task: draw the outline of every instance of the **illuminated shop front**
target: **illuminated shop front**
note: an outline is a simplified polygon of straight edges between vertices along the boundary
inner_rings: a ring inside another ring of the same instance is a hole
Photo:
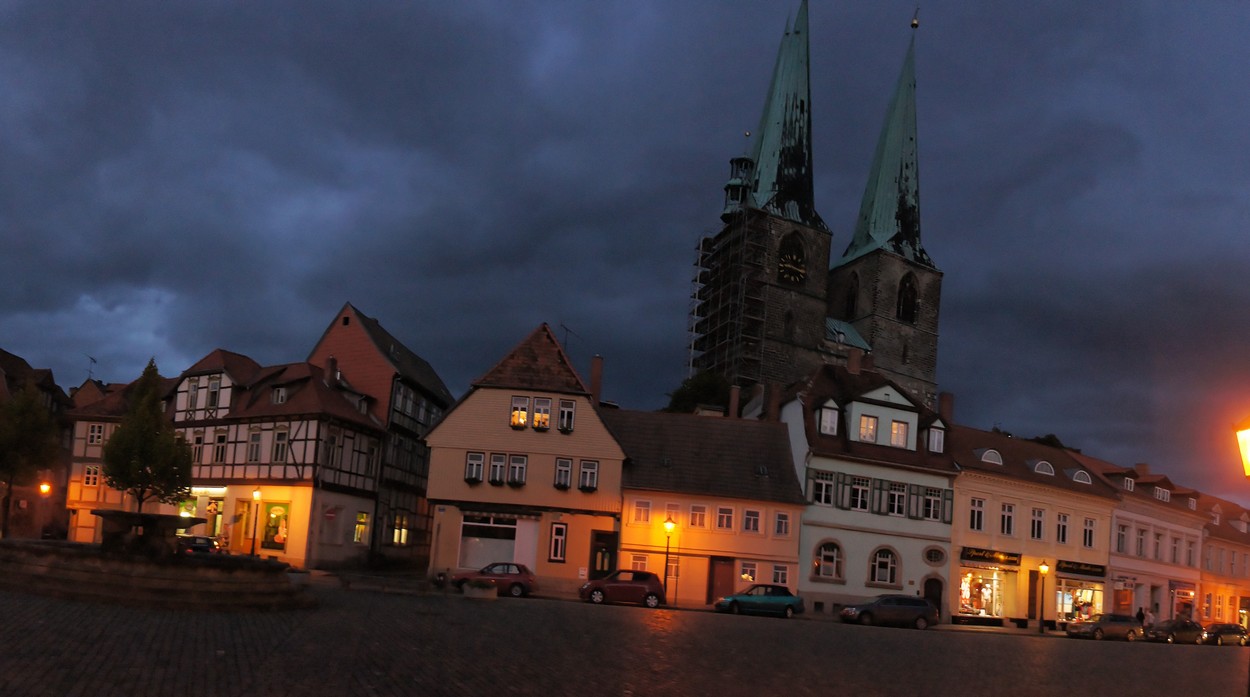
[[[1194,610],[1196,586],[1192,583],[1177,581],[1169,581],[1169,590],[1172,600],[1173,612],[1172,617],[1179,618],[1192,618]]]
[[[1102,565],[1061,560],[1056,563],[1055,574],[1055,614],[1059,621],[1074,621],[1087,620],[1094,615],[1104,612],[1104,598],[1106,567]]]
[[[963,547],[960,556],[959,596],[956,615],[966,618],[1002,618],[1012,612],[1018,569],[1020,562],[1020,554],[969,547]]]

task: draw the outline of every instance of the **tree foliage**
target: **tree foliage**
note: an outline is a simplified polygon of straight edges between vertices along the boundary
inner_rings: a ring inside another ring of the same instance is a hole
[[[700,372],[684,380],[680,386],[669,395],[670,401],[664,412],[693,413],[699,405],[713,405],[723,407],[728,405],[731,386],[723,376],[710,372]]]
[[[0,536],[7,537],[11,496],[14,485],[27,485],[40,468],[51,467],[60,454],[59,429],[53,416],[41,398],[41,393],[33,383],[28,383],[24,388],[0,404],[0,480],[5,486],[4,498],[0,504]]]
[[[151,500],[174,504],[186,499],[190,495],[192,458],[190,447],[178,437],[172,424],[163,414],[161,406],[161,379],[154,361],[150,360],[142,375],[130,388],[129,407],[121,422],[104,447],[102,473],[107,484],[132,496],[137,502],[137,512],[142,512],[144,502]]]

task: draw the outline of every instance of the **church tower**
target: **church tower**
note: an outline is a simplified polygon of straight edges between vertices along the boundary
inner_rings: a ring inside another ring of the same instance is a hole
[[[849,323],[871,347],[873,364],[932,408],[935,404],[939,306],[942,274],[921,245],[913,35],[877,145],[852,241],[828,273],[828,316]]]
[[[793,24],[786,24],[764,109],[748,154],[732,159],[719,232],[699,242],[690,322],[692,369],[719,373],[735,384],[746,387],[763,382],[790,382],[821,363],[820,348],[825,337],[830,232],[815,209],[813,190],[807,0],[803,0]]]

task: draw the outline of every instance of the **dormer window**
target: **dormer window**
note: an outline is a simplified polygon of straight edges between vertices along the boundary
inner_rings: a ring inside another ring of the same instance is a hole
[[[933,453],[940,453],[944,452],[944,429],[935,427],[931,427],[928,432],[928,450]]]
[[[221,381],[219,377],[214,377],[209,379],[208,387],[207,408],[214,409],[219,406],[220,391]]]
[[[909,427],[908,423],[901,421],[891,421],[891,446],[901,448],[906,448],[909,443]]]
[[[1086,484],[1093,484],[1089,474],[1081,469],[1072,474],[1072,480],[1077,483]]]
[[[1135,484],[1135,480],[1126,477],[1123,481],[1123,488],[1127,491],[1134,491]]]
[[[1191,510],[1196,510],[1197,506],[1197,500],[1192,497],[1188,499],[1188,508]]]
[[[358,399],[357,404],[357,410],[362,414],[368,414],[368,398],[363,396]]]
[[[1055,473],[1053,466],[1048,462],[1043,460],[1044,461],[1039,461],[1035,464],[1033,469],[1035,473],[1044,475],[1053,476]]]
[[[534,398],[533,423],[534,430],[548,430],[550,426],[551,399],[547,398]]]
[[[839,411],[836,404],[831,400],[817,410],[818,420],[818,427],[820,435],[835,436],[838,434],[838,429]]]
[[[189,410],[193,410],[197,408],[198,396],[198,382],[192,382],[188,385],[187,408]]]
[[[876,416],[861,415],[859,427],[859,440],[863,442],[876,443],[877,431],[878,420]]]
[[[1159,500],[1165,502],[1170,502],[1170,490],[1165,489],[1161,487],[1154,487],[1154,497]]]
[[[272,403],[277,404],[282,404],[286,402],[287,398],[287,392],[285,386],[274,387],[271,394],[272,398]]]
[[[513,397],[512,400],[510,424],[512,428],[519,429],[525,428],[529,422],[529,397]]]
[[[989,464],[1002,465],[1003,461],[999,452],[993,449],[986,449],[981,456],[981,461]]]

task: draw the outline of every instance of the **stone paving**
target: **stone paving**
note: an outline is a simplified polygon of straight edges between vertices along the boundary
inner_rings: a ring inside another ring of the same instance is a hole
[[[413,586],[388,582],[389,592],[372,591],[363,579],[346,589],[332,578],[311,587],[319,602],[315,609],[278,612],[189,612],[138,609],[67,601],[9,592],[0,593],[0,697],[277,697],[441,695],[608,695],[626,697],[702,695],[955,694],[962,695],[1159,694],[1246,695],[1250,649],[1076,641],[1019,632],[965,631],[947,627],[927,632],[843,625],[837,622],[729,616],[698,611],[591,605],[547,599],[474,601],[452,594],[413,592]]]

